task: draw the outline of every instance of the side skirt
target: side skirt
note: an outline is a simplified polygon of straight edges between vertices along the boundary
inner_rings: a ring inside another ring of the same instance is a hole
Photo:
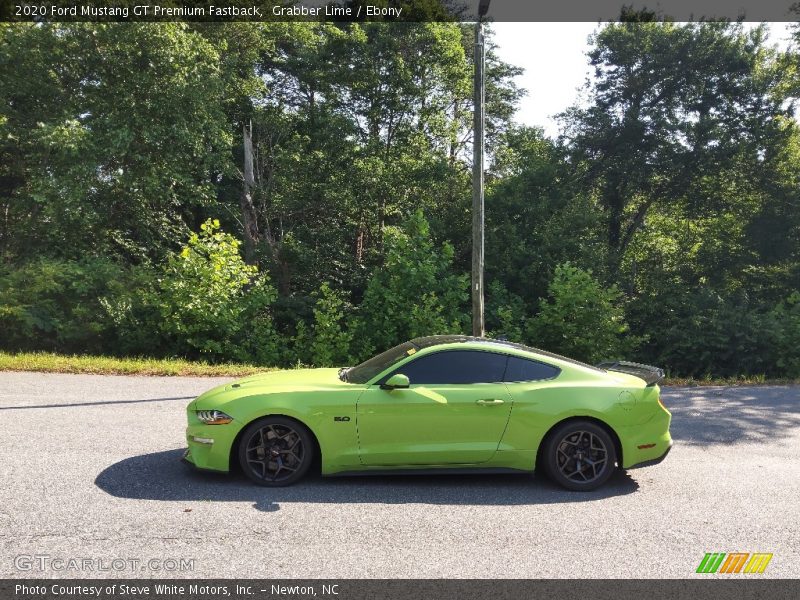
[[[506,467],[444,467],[433,466],[424,468],[418,467],[374,468],[355,470],[341,471],[324,475],[326,477],[349,476],[382,475],[431,475],[450,474],[454,475],[475,474],[533,474],[532,470],[510,468]]]

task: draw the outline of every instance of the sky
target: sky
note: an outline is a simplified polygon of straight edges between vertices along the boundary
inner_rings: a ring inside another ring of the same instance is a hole
[[[515,120],[522,124],[542,127],[548,136],[555,137],[558,133],[558,124],[552,117],[578,101],[580,91],[590,73],[586,54],[589,49],[588,38],[599,26],[595,23],[517,23],[503,22],[490,25],[495,33],[494,39],[498,46],[497,52],[503,61],[525,68],[525,73],[517,79],[517,84],[529,93],[521,101]],[[788,23],[771,23],[769,42],[784,48],[788,45]]]

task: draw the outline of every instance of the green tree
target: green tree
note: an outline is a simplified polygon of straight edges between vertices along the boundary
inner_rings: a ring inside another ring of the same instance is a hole
[[[622,296],[616,287],[605,288],[588,272],[564,262],[557,267],[549,287],[549,299],[541,305],[540,313],[529,323],[528,339],[534,345],[588,362],[596,362],[603,359],[620,359],[631,347],[631,340],[625,336],[628,330],[620,300]]]
[[[351,360],[350,350],[353,339],[353,334],[346,319],[349,308],[342,294],[332,289],[326,281],[320,287],[313,313],[314,317],[313,336],[310,346],[313,364],[317,366],[336,366],[348,364]]]
[[[182,355],[219,360],[255,361],[266,364],[274,364],[278,361],[277,346],[270,314],[270,306],[276,295],[265,274],[259,274],[257,267],[245,264],[239,250],[242,243],[229,234],[219,231],[219,221],[207,220],[201,227],[200,233],[192,233],[186,246],[178,253],[170,256],[157,290],[156,302],[161,315],[160,330],[171,342],[170,346]]]
[[[417,211],[404,223],[403,228],[386,228],[387,255],[383,265],[372,274],[360,307],[356,333],[356,352],[361,359],[376,351],[418,336],[462,332],[466,324],[467,315],[464,309],[468,294],[467,276],[452,273],[453,249],[447,242],[437,249],[430,238],[429,226],[421,211]]]
[[[121,256],[129,261],[162,256],[165,248],[181,239],[215,197],[214,177],[229,168],[226,156],[230,143],[222,109],[223,93],[216,49],[185,24],[33,23],[4,25],[0,29],[0,151],[0,210],[9,217],[0,223],[0,249],[5,260],[19,259],[32,251],[72,258],[94,253]]]
[[[7,350],[43,350],[76,353],[113,351],[113,323],[102,309],[102,298],[118,289],[134,283],[123,265],[106,259],[85,259],[81,261],[70,261],[41,257],[17,268],[0,267],[0,347]]]
[[[419,207],[426,211],[436,235],[457,244],[462,262],[469,252],[463,241],[469,229],[469,199],[468,150],[471,124],[470,42],[462,26],[452,23],[366,23],[337,26],[330,24],[292,24],[285,36],[275,37],[276,51],[263,51],[255,69],[263,81],[249,114],[252,120],[255,163],[254,217],[259,234],[258,255],[269,267],[282,297],[311,294],[321,280],[351,287],[355,299],[362,297],[370,271],[384,256],[383,230]],[[501,131],[508,123],[519,95],[511,80],[516,71],[491,56],[491,105],[488,112],[494,131]],[[227,183],[225,197],[238,203],[238,178]]]
[[[772,363],[773,372],[785,376],[793,378],[800,378],[800,325],[800,292],[794,291],[785,300],[781,302],[770,312],[769,317],[774,326],[774,343],[769,350],[774,359]]]
[[[583,268],[604,274],[606,248],[602,234],[602,211],[594,196],[583,191],[574,181],[574,167],[566,159],[564,151],[535,128],[515,128],[505,134],[503,148],[494,156],[493,169],[496,178],[490,182],[487,193],[486,230],[486,270],[488,279],[502,282],[509,292],[525,300],[529,313],[536,312],[539,297],[544,296],[556,265],[568,261]]]
[[[517,343],[523,343],[525,339],[525,333],[528,321],[528,311],[524,301],[521,297],[508,291],[500,280],[494,280],[488,285],[486,297],[485,314],[487,337],[501,337]]]
[[[605,26],[593,38],[594,46],[589,55],[596,74],[589,88],[592,103],[586,108],[575,108],[565,114],[566,138],[573,160],[586,166],[579,171],[588,189],[596,192],[606,214],[606,235],[611,275],[615,275],[631,242],[653,208],[679,205],[697,216],[732,209],[737,210],[752,197],[753,188],[762,186],[771,155],[785,142],[787,131],[783,123],[792,111],[782,95],[776,94],[786,76],[775,51],[765,45],[766,30],[763,25],[746,32],[741,23],[694,23],[688,24],[627,22]]]

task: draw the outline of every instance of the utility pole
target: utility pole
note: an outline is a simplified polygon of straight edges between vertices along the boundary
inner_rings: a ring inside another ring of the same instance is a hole
[[[480,0],[475,28],[474,67],[473,178],[473,190],[472,213],[473,220],[472,275],[472,326],[473,336],[481,337],[485,336],[484,307],[484,111],[485,89],[484,64],[485,63],[483,19],[487,12],[491,0]]]

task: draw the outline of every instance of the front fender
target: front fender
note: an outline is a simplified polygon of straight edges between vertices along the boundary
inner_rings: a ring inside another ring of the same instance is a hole
[[[241,424],[237,435],[252,422],[265,417],[276,415],[288,417],[296,420],[308,428],[318,443],[321,455],[323,475],[340,467],[359,466],[356,421],[356,401],[362,390],[327,390],[323,392],[284,392],[256,393],[231,400],[219,408],[234,418],[235,422]]]

